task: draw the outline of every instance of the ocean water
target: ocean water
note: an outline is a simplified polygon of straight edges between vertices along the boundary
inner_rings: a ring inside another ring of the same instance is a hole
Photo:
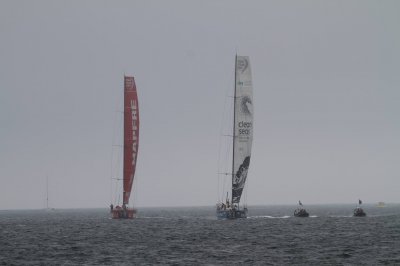
[[[234,220],[216,220],[213,207],[176,208],[147,208],[139,209],[138,218],[133,220],[111,220],[107,209],[70,210],[0,211],[0,265],[151,265],[155,264],[172,265],[309,265],[400,265],[400,205],[392,205],[382,208],[370,205],[363,206],[368,216],[364,218],[352,217],[353,205],[306,206],[311,218],[296,218],[292,216],[295,206],[249,206],[249,218]]]

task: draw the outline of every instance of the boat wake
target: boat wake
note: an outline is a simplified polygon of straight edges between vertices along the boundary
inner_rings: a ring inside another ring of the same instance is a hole
[[[286,219],[291,217],[289,216],[270,216],[266,215],[264,216],[251,216],[247,218],[250,219],[263,219],[267,218],[270,219]]]
[[[142,217],[138,217],[135,219],[173,219],[170,217],[154,216],[147,216],[149,217],[145,216],[140,216]]]

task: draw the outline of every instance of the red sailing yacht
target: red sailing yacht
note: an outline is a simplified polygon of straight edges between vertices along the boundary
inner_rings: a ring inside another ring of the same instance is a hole
[[[123,156],[123,202],[122,206],[116,206],[115,209],[111,203],[111,213],[113,219],[130,219],[134,218],[136,211],[135,209],[128,207],[130,197],[135,173],[138,150],[139,138],[139,110],[137,92],[134,77],[124,76],[124,133]]]

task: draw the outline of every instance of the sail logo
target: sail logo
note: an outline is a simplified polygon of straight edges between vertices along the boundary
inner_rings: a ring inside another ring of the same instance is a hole
[[[138,130],[138,124],[137,107],[137,103],[135,100],[131,100],[130,104],[131,106],[132,127],[132,141],[133,139],[132,148],[132,166],[134,166],[136,162],[137,151],[138,135],[137,136]]]
[[[239,133],[239,135],[249,135],[251,131],[252,127],[252,122],[248,122],[242,121],[238,123]]]
[[[239,81],[238,80],[237,85],[240,86],[240,89],[248,89],[244,87],[251,87],[252,85],[252,84],[251,80],[246,80],[244,81]]]
[[[243,58],[239,59],[238,58],[237,64],[237,68],[240,72],[241,70],[241,73],[245,73],[244,72],[248,67],[248,63],[247,59]]]
[[[241,98],[240,109],[241,107],[241,112],[246,115],[251,116],[253,113],[253,107],[251,98],[248,96],[244,96]]]
[[[128,90],[133,90],[133,78],[130,78],[126,77],[125,80],[125,88]]]
[[[238,170],[237,170],[232,183],[232,194],[233,198],[232,202],[235,203],[239,203],[240,201],[241,196],[247,177],[247,175],[250,163],[250,156],[246,156],[243,161],[243,163],[239,166]]]

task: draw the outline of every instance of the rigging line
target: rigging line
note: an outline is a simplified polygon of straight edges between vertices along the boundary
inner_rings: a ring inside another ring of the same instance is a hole
[[[247,176],[246,179],[246,183],[244,189],[244,204],[242,205],[247,206],[247,198],[248,192],[247,194],[249,183]]]
[[[237,70],[237,55],[236,53],[235,60],[235,68],[234,73],[235,71],[234,86],[234,98],[233,103],[234,101],[233,112],[233,119],[232,136],[233,134],[232,143],[233,148],[232,151],[232,185],[233,187],[234,170],[235,172],[234,166],[235,168],[235,156],[234,158],[235,152],[235,135],[236,131],[235,127],[236,111],[235,109],[236,105],[236,98],[237,94],[236,91],[237,73],[236,68]],[[232,192],[232,199],[231,201],[233,205],[233,190]]]
[[[220,149],[220,160],[222,160],[222,164],[221,162],[219,163],[220,169],[219,167],[218,172],[226,172],[226,147],[227,145],[226,138],[223,138],[220,133],[220,146],[222,145],[222,147]],[[223,202],[223,200],[225,192],[225,177],[221,177],[222,186],[222,190],[220,190],[218,191],[218,195],[220,198],[220,202]],[[224,132],[225,131],[225,127],[226,121],[224,118],[221,122],[222,123],[221,134],[223,129]],[[227,109],[226,105],[227,105],[226,101],[226,97],[225,99],[225,104],[224,109]],[[223,157],[223,161],[222,159]]]
[[[222,113],[220,127],[218,147],[217,171],[218,172],[216,173],[221,172],[220,166],[221,168],[221,155],[222,147],[221,149],[222,137],[223,131],[225,131],[224,123],[226,120],[224,119],[226,115],[227,111],[227,107],[228,99],[230,91],[230,86],[226,86],[224,101],[223,111]],[[220,178],[217,174],[217,200],[219,201],[221,191],[220,190]],[[230,82],[232,73],[233,72],[229,71],[228,78],[227,80]],[[223,200],[224,186],[223,184],[223,189],[222,194],[221,201]],[[222,182],[225,183],[225,181]]]
[[[131,204],[131,205],[133,209],[134,205],[137,201],[139,197],[140,185],[140,172],[139,175],[136,167],[135,169],[135,173],[132,185],[133,189],[132,188],[133,198]],[[138,163],[136,160],[136,165],[138,165]]]
[[[121,176],[120,173],[120,171],[122,168],[123,167],[121,157],[123,156],[119,148],[119,152],[117,153],[114,172],[116,173],[115,176]],[[115,188],[115,194],[114,192],[115,198],[114,202],[118,201],[117,200],[117,194],[118,196],[118,200],[120,196],[120,193],[117,192],[121,187],[119,180],[117,180]],[[119,123],[118,127],[119,129],[123,128],[123,119],[120,117],[119,116],[118,123]],[[122,132],[122,136],[123,134],[123,130],[118,130]],[[122,140],[122,139],[118,141],[121,142]],[[122,177],[121,181],[123,179]]]
[[[49,200],[48,185],[48,177],[46,174],[46,209],[49,209],[49,203],[48,205]]]
[[[119,204],[120,198],[121,184],[123,180],[123,178],[118,178],[120,179],[116,181],[115,191],[114,196],[115,194],[115,203],[116,201],[118,206]],[[117,158],[115,168],[116,166],[115,170],[116,176],[121,176],[120,171],[120,170],[122,167],[121,152],[117,153]],[[118,197],[118,202],[117,199],[117,195]]]
[[[139,182],[140,184],[138,177],[139,179],[139,175],[136,175],[136,172],[135,174],[135,178],[134,178],[132,186],[133,186],[133,190],[134,194],[133,195],[133,202],[131,203],[132,209],[139,196],[139,190],[140,192],[139,186]]]
[[[113,175],[113,157],[114,153],[113,146],[116,134],[117,113],[118,112],[115,112],[114,115],[113,123],[112,140],[111,154],[110,171],[111,171],[110,176],[111,178]],[[115,105],[118,109],[118,106],[120,106],[121,100],[123,93],[121,94],[119,93],[116,99],[116,101]],[[112,183],[113,183],[112,179],[110,179],[110,200],[112,203]]]
[[[122,153],[118,152],[116,157],[117,157],[115,162],[115,166],[114,173],[115,171],[115,176],[119,177],[121,176],[120,174],[121,162],[120,157],[121,159],[121,154]],[[118,192],[120,188],[121,187],[120,182],[122,179],[123,178],[119,178],[115,183],[115,190],[114,195],[115,197],[114,202],[117,202],[117,195],[119,198],[119,194]]]
[[[231,153],[232,147],[232,142],[226,139],[225,140],[226,146],[224,162],[225,162],[224,166],[224,170],[225,172],[229,172],[230,166],[229,168],[230,162]],[[221,196],[222,198],[222,202],[224,201],[225,193],[227,189],[226,188],[226,183],[228,178],[228,174],[223,177],[223,188]]]

